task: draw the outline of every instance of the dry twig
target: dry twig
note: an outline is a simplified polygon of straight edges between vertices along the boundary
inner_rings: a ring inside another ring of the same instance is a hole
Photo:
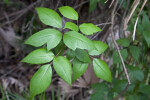
[[[147,1],[148,0],[144,0],[144,1],[140,10],[137,17],[134,27],[133,36],[133,40],[135,40],[136,27],[138,22],[139,17]]]
[[[131,7],[131,13],[130,11],[128,15],[125,19],[124,26],[124,30],[126,30],[128,23],[130,20],[132,16],[135,11],[135,10],[137,7],[140,1],[141,0],[134,0],[134,1]]]
[[[118,0],[116,0],[116,2],[112,11],[111,18],[111,23],[112,21],[111,27],[111,31],[112,39],[114,43],[114,45],[115,45],[120,58],[122,63],[125,74],[127,78],[129,86],[131,84],[129,76],[124,62],[120,52],[119,47],[116,42],[114,35],[113,27],[114,29],[113,25],[114,27],[114,22],[115,12],[118,2]]]
[[[15,22],[17,20],[26,13],[33,7],[42,0],[39,0],[34,3],[30,5],[26,8],[20,11],[23,11],[20,13],[19,14],[15,19],[8,21],[1,25],[2,26]]]

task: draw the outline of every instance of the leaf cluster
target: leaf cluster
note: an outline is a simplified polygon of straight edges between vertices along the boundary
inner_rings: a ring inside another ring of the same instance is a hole
[[[86,37],[88,35],[92,35],[97,32],[101,31],[101,29],[93,24],[91,23],[84,23],[78,26],[75,23],[71,22],[66,22],[64,28],[62,25],[62,21],[61,17],[56,11],[52,10],[53,9],[38,7],[40,8],[36,8],[38,16],[42,23],[51,27],[53,28],[51,28],[43,29],[29,37],[25,42],[25,44],[31,45],[35,47],[39,47],[44,46],[41,48],[37,49],[33,51],[25,57],[22,61],[23,62],[33,64],[44,64],[39,69],[33,76],[30,82],[30,94],[31,98],[45,91],[49,86],[51,82],[52,78],[52,70],[51,66],[53,65],[54,69],[59,76],[67,83],[72,87],[72,82],[79,78],[83,75],[87,68],[90,63],[92,63],[94,71],[97,77],[112,83],[111,77],[111,73],[109,69],[109,68],[105,62],[99,59],[94,57],[95,56],[99,55],[105,51],[108,47],[108,45],[100,41],[93,40],[93,41]],[[71,7],[67,6],[63,6],[63,7],[58,8],[60,13],[65,17],[72,20],[78,20],[79,17],[77,12]],[[64,33],[63,34],[63,29],[67,29],[70,30]],[[66,54],[62,51],[66,50],[67,48],[67,52]],[[79,30],[83,33],[81,34],[80,32],[79,34]]]

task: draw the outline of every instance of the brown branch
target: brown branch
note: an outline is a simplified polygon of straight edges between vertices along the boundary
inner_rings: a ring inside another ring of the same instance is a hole
[[[127,70],[124,62],[122,56],[120,52],[119,47],[116,42],[113,29],[114,28],[114,24],[115,12],[118,2],[118,0],[116,0],[116,2],[112,11],[111,16],[111,20],[112,24],[111,25],[111,31],[112,39],[114,43],[114,45],[115,45],[120,58],[123,66],[124,71],[128,81],[129,86],[131,83]]]
[[[33,7],[38,3],[42,1],[40,0],[39,0],[34,3],[30,5],[26,8],[22,10],[20,11],[22,11],[15,19],[8,21],[1,25],[1,28],[3,26],[14,22],[24,15],[26,13]]]

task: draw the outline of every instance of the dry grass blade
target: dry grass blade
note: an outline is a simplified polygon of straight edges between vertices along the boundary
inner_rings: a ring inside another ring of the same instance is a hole
[[[135,40],[136,27],[138,22],[139,17],[147,1],[148,0],[144,0],[144,1],[138,15],[134,26],[133,36],[133,40]]]

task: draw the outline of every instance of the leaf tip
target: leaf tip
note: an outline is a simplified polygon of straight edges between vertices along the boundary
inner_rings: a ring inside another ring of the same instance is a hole
[[[19,62],[25,62],[25,60],[23,59]]]

